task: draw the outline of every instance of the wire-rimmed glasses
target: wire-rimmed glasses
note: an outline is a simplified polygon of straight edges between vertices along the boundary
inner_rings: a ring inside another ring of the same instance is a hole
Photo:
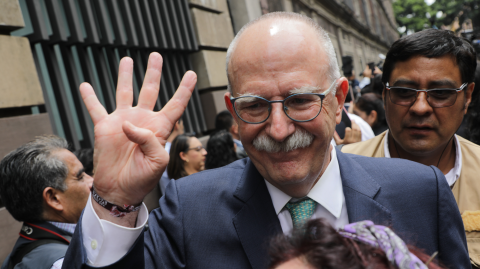
[[[248,95],[230,99],[237,116],[245,122],[252,124],[257,124],[265,122],[270,116],[272,108],[272,103],[282,103],[285,114],[292,120],[298,122],[305,122],[313,120],[320,114],[323,104],[323,100],[326,96],[334,87],[337,81],[334,81],[330,87],[324,93],[303,93],[293,94],[282,100],[278,100],[270,101],[261,97]]]
[[[390,99],[392,103],[403,106],[412,106],[415,102],[419,93],[421,92],[425,92],[427,97],[427,101],[431,107],[439,108],[452,106],[456,101],[457,97],[457,93],[465,89],[465,87],[470,83],[463,83],[460,88],[453,88],[425,89],[413,89],[405,87],[390,87],[388,82],[385,87],[389,92]]]

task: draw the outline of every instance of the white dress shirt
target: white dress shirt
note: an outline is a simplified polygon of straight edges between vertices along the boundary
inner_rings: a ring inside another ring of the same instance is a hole
[[[318,203],[315,211],[311,218],[324,218],[334,227],[338,229],[348,224],[348,218],[340,171],[335,150],[331,150],[331,160],[324,173],[306,196]],[[283,233],[288,234],[292,230],[293,224],[291,216],[289,212],[285,207],[292,197],[289,196],[265,180],[269,192],[277,215],[279,219]]]
[[[109,265],[117,261],[125,255],[141,233],[148,219],[148,211],[144,203],[141,208],[138,215],[136,228],[127,228],[99,218],[92,206],[92,200],[90,196],[87,203],[82,220],[82,227],[83,245],[86,250],[89,265],[97,267]],[[324,173],[312,189],[307,196],[317,202],[318,204],[312,218],[324,218],[333,226],[337,228],[342,227],[348,223],[348,218],[338,162],[335,150],[331,150],[331,160]],[[287,233],[291,230],[293,226],[290,214],[287,210],[283,210],[284,206],[292,198],[265,181],[281,225],[283,233]]]
[[[451,188],[458,179],[460,175],[462,166],[462,157],[461,148],[458,139],[456,135],[454,135],[454,141],[456,149],[456,153],[455,164],[453,168],[446,174],[445,175],[446,180]],[[387,158],[391,158],[388,145],[388,136],[389,132],[387,129],[387,133],[385,135],[385,140],[384,147],[385,157]]]

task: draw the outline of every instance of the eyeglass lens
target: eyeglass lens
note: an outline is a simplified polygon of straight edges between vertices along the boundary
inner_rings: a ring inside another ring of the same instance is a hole
[[[456,102],[457,94],[456,89],[433,89],[427,91],[427,102],[433,107],[447,107],[452,105]],[[392,102],[398,105],[407,106],[411,106],[416,100],[418,95],[416,90],[407,88],[397,87],[390,87],[390,98]]]
[[[307,121],[313,119],[320,113],[322,106],[322,98],[318,95],[305,93],[307,94],[297,94],[287,97],[284,101],[284,112],[292,119],[298,121]],[[269,116],[271,109],[271,103],[262,98],[256,97],[247,97],[238,98],[234,104],[235,109],[238,115],[242,120],[253,123],[259,123],[265,121]]]
[[[200,151],[204,149],[204,147],[202,146],[196,146],[198,147],[190,148],[188,149],[190,150],[194,150],[199,152]]]

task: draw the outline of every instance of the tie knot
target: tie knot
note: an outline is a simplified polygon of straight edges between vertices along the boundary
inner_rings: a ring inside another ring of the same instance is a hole
[[[315,211],[317,203],[311,199],[310,198],[306,198],[306,199],[300,201],[294,202],[288,202],[285,206],[290,213],[291,217],[292,217],[293,227],[297,229],[301,227],[307,220],[311,218]]]

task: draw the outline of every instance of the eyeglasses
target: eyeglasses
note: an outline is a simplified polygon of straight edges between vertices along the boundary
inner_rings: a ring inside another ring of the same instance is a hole
[[[450,88],[428,89],[422,90],[418,89],[414,89],[403,87],[390,87],[388,82],[385,87],[390,92],[389,96],[392,103],[403,106],[412,106],[415,102],[419,93],[421,92],[425,92],[427,97],[427,101],[431,107],[437,108],[444,107],[448,107],[453,105],[456,101],[457,97],[457,93],[463,90],[469,83],[462,84],[460,88],[454,89]]]
[[[256,96],[243,96],[230,99],[235,111],[235,112],[240,119],[247,123],[254,124],[264,123],[270,116],[272,108],[272,103],[282,103],[285,114],[292,120],[298,122],[305,122],[313,120],[320,114],[323,104],[323,100],[326,96],[333,88],[336,83],[336,81],[331,84],[331,85],[324,93],[304,93],[294,94],[289,96],[283,100],[278,100],[270,101],[264,98]]]
[[[196,150],[194,151],[201,152],[199,151],[206,149],[202,146],[198,146],[193,148],[187,148],[189,149],[186,151],[192,150]]]

